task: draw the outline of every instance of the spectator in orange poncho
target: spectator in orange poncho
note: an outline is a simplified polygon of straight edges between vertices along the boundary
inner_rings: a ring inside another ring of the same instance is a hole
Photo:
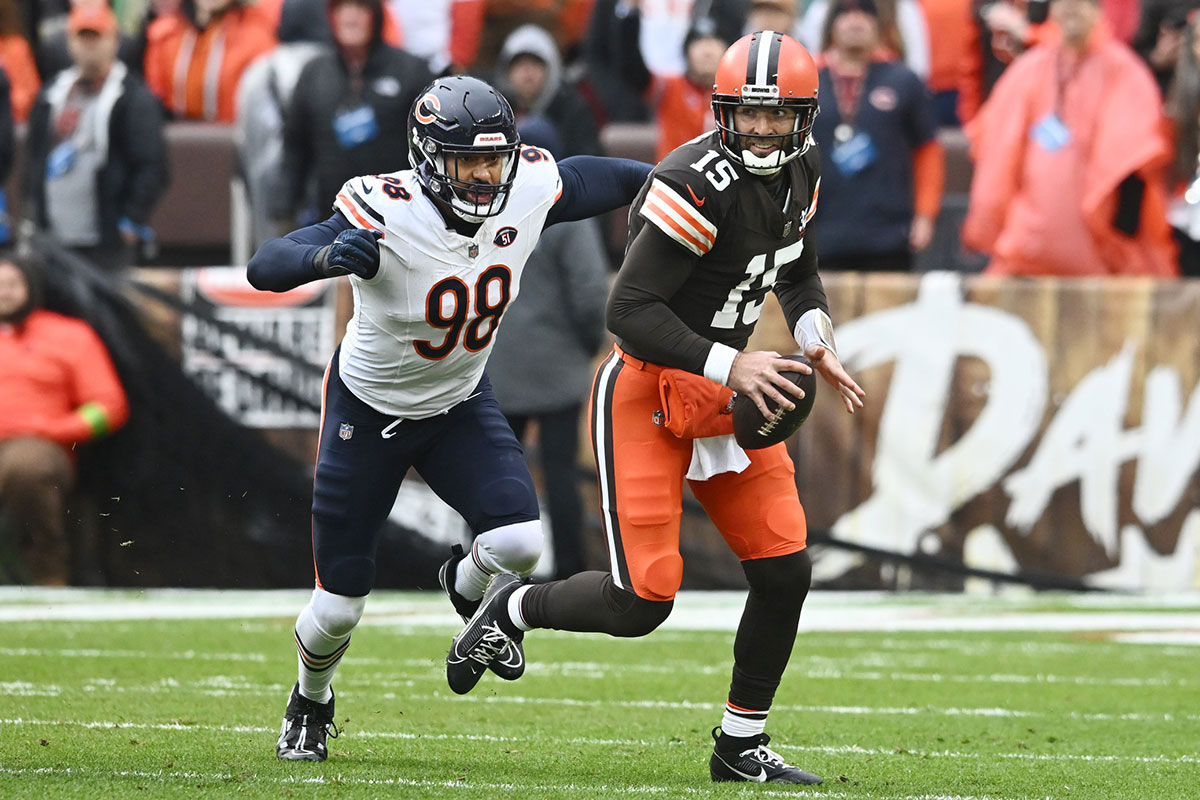
[[[1166,200],[1160,174],[1172,151],[1162,127],[1161,96],[1147,68],[1130,48],[1112,37],[1095,0],[1052,0],[1050,12],[1062,35],[1025,53],[1010,65],[967,130],[975,167],[962,237],[965,245],[991,256],[988,273],[1073,276],[1114,274],[1176,276],[1175,253],[1165,215]]]

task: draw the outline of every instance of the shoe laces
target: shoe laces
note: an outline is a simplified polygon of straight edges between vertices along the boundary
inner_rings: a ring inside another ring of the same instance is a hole
[[[340,734],[340,730],[333,720],[322,721],[318,715],[314,714],[301,714],[299,721],[301,726],[306,728],[311,727],[323,728],[330,738],[337,738]],[[310,719],[314,721],[310,725]]]
[[[484,627],[483,634],[479,642],[470,650],[468,657],[486,666],[496,659],[501,651],[510,641],[508,636],[502,631],[497,623],[493,623]]]
[[[754,748],[740,753],[744,757],[749,757],[766,764],[777,767],[782,767],[786,765],[782,757],[764,744],[760,744]]]

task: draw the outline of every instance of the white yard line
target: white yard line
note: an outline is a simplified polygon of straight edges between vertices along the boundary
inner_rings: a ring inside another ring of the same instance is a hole
[[[1200,756],[1089,754],[1014,752],[989,753],[949,750],[898,750],[893,747],[863,747],[858,745],[808,746],[771,742],[774,749],[802,753],[855,756],[968,759],[1002,758],[1012,760],[1117,763],[1180,764],[1200,764]],[[109,721],[58,720],[13,718],[0,720],[0,725],[31,727],[78,727],[103,730],[152,730],[172,732],[191,732],[277,735],[277,728],[264,726],[188,725],[176,723],[136,723]],[[504,744],[530,744],[542,741],[531,737],[472,734],[425,734],[400,731],[361,731],[350,729],[344,733],[353,738],[421,741],[482,742]],[[586,737],[569,737],[555,740],[564,745],[598,747],[646,747],[687,748],[693,744],[676,740],[664,741]]]
[[[1178,688],[1190,686],[1195,682],[1184,677],[1140,678],[1103,678],[1073,675],[1040,674],[949,674],[933,671],[925,672],[886,670],[841,669],[836,664],[850,659],[815,658],[816,665],[806,665],[807,658],[799,655],[790,669],[793,676],[813,680],[839,680],[968,684],[1114,686],[1130,688]],[[550,675],[582,679],[605,680],[631,674],[671,675],[685,669],[689,674],[726,675],[729,671],[729,666],[678,662],[667,665],[590,662],[534,662],[527,665],[527,673],[533,675]],[[84,658],[130,660],[196,660],[267,663],[268,655],[260,653],[195,653],[191,651],[168,652],[89,648],[0,648],[0,657],[53,658]],[[436,676],[440,682],[442,663],[434,659],[393,659],[366,657],[353,659],[356,666],[386,665],[394,669],[389,673],[376,673],[371,679],[374,686],[395,685],[396,670],[402,668],[430,673],[413,678]],[[4,693],[4,684],[0,682],[0,694]],[[403,684],[412,685],[412,679]]]
[[[1200,637],[1200,594],[1153,596],[1033,595],[1029,597],[828,592],[816,592],[807,600],[801,631],[1028,631],[1170,631],[1190,634],[1174,641],[1191,642],[1190,633]],[[0,587],[0,621],[155,619],[195,618],[202,619],[272,617],[293,618],[308,600],[308,590],[247,591],[162,589],[132,590],[60,589],[29,587]],[[462,624],[439,592],[375,592],[363,622],[376,625],[457,628]],[[742,592],[681,592],[664,630],[736,630],[745,596]],[[1068,611],[1044,611],[1049,602],[1072,609]]]
[[[565,795],[602,796],[727,796],[727,792],[718,787],[705,788],[690,786],[637,786],[602,784],[556,783],[504,783],[480,782],[457,778],[449,781],[440,781],[399,778],[362,778],[336,774],[328,776],[295,776],[279,777],[225,773],[205,773],[185,771],[146,771],[126,770],[108,771],[73,768],[37,768],[17,769],[0,766],[0,775],[19,776],[55,775],[168,782],[192,781],[225,782],[314,787],[323,785],[385,787],[420,789],[455,790],[475,796],[489,792],[554,792]],[[1028,796],[936,794],[878,794],[868,793],[854,795],[865,800],[1056,800],[1052,795],[1033,797]],[[753,786],[753,797],[795,797],[824,796],[828,791],[827,787],[790,787],[786,789],[772,789],[761,786]]]
[[[1047,712],[997,707],[892,707],[790,704],[775,703],[773,711],[861,716],[928,716],[1035,719],[1047,716]],[[82,691],[115,694],[177,695],[191,693],[213,698],[286,696],[289,686],[216,681],[184,683],[169,679],[153,685],[128,686],[88,685]],[[617,708],[713,711],[713,701],[669,700],[597,700],[562,697],[540,697],[516,695],[481,695],[472,697],[470,702],[502,705],[543,706],[566,708]],[[1175,713],[1157,713],[1135,712],[1118,714],[1091,712],[1054,713],[1054,717],[1096,722],[1143,722],[1200,723],[1200,713],[1182,711]],[[413,703],[458,702],[458,698],[447,693],[414,691],[416,682],[405,681],[384,685],[373,683],[368,687],[372,697],[383,700]],[[56,685],[15,682],[0,685],[0,696],[31,696],[60,697],[81,691],[76,688],[65,690]],[[358,691],[355,682],[343,682],[339,695],[346,699],[354,698]]]

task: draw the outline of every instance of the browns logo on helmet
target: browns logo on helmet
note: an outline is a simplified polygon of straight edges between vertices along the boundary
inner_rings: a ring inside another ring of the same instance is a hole
[[[713,88],[712,107],[722,146],[729,156],[754,174],[769,175],[778,171],[783,165],[807,151],[813,123],[817,115],[818,71],[811,56],[805,48],[787,34],[771,31],[759,31],[744,36],[728,48],[719,63]],[[735,113],[739,106],[794,108],[796,115],[792,133],[788,135],[741,133],[735,129]],[[755,140],[781,140],[779,148],[765,155],[756,155],[742,144]]]

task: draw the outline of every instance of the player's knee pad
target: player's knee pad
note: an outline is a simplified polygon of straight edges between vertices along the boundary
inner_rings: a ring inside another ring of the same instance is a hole
[[[806,549],[795,553],[782,556],[744,561],[743,566],[751,592],[774,599],[779,602],[796,601],[803,602],[811,585],[812,561]]]
[[[476,556],[485,567],[493,571],[507,571],[523,576],[529,575],[536,567],[544,546],[544,536],[540,520],[531,520],[503,526],[486,532],[476,537],[474,545]]]
[[[311,603],[313,618],[322,631],[331,637],[340,637],[350,634],[359,622],[365,608],[366,596],[356,597],[334,594],[318,587],[314,592]]]
[[[611,635],[625,637],[638,637],[647,635],[652,632],[668,618],[673,607],[673,600],[660,601],[646,600],[627,590],[618,587],[610,580],[604,585],[604,597],[606,605],[615,615],[615,623],[608,631]]]
[[[671,552],[660,556],[649,563],[644,570],[638,590],[652,601],[660,602],[672,600],[680,588],[683,572],[683,560],[678,552]]]

